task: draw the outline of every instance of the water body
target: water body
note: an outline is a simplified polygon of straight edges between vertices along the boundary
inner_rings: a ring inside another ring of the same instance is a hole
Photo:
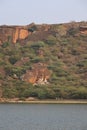
[[[87,130],[87,105],[83,104],[0,104],[0,130]]]

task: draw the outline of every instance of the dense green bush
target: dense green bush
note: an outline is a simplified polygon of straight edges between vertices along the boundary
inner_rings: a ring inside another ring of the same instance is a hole
[[[5,48],[9,46],[9,44],[10,43],[6,42],[2,44],[2,47]]]
[[[47,38],[46,43],[49,45],[55,45],[57,41],[56,39],[57,38],[51,35]]]
[[[36,42],[32,44],[31,45],[30,47],[34,49],[38,49],[45,46],[45,43],[41,41],[37,41],[39,42]]]
[[[28,31],[33,32],[37,30],[37,28],[34,24],[32,27],[28,29]]]
[[[72,36],[76,36],[74,35],[77,34],[79,32],[79,28],[76,28],[72,27],[68,30],[68,34]]]
[[[12,64],[14,64],[20,59],[17,57],[13,56],[9,58],[9,62]]]

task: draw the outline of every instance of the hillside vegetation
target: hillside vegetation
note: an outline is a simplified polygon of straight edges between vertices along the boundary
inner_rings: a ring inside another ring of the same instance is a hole
[[[16,43],[12,43],[11,38],[11,36],[9,36],[8,41],[1,43],[0,48],[0,97],[3,98],[19,98],[24,100],[27,98],[32,97],[42,99],[62,99],[60,98],[67,99],[87,99],[87,22],[73,22],[64,24],[40,25],[35,24],[31,26],[27,26],[29,32],[30,32],[28,36],[24,39],[18,39]],[[40,79],[44,77],[45,74],[45,78],[41,80]],[[25,76],[25,80],[24,81],[23,76]],[[43,70],[43,66],[45,66],[44,68]]]

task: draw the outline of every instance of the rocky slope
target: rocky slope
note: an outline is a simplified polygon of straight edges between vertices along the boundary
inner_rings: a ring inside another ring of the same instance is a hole
[[[13,43],[16,43],[19,39],[19,41],[22,40],[31,40],[35,41],[39,40],[43,40],[48,36],[51,34],[53,35],[57,35],[57,34],[62,36],[67,35],[65,34],[69,31],[76,31],[73,29],[79,30],[79,33],[84,34],[84,35],[87,34],[87,26],[85,22],[81,22],[79,23],[71,22],[73,23],[64,24],[60,24],[58,29],[57,27],[56,29],[57,25],[58,24],[52,25],[45,24],[39,25],[37,25],[33,23],[29,25],[23,26],[10,26],[4,25],[0,26],[0,44],[4,43],[5,42],[9,42],[9,41]]]
[[[31,96],[41,98],[57,98],[55,97],[61,98],[59,97],[66,98],[87,98],[87,22],[70,22],[72,23],[56,24],[50,24],[52,25],[46,24],[38,25],[33,23],[25,26],[8,26],[6,25],[0,26],[0,93],[1,97],[27,97]]]

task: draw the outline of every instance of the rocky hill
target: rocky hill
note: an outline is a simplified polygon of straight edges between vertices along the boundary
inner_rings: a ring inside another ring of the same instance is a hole
[[[87,97],[87,22],[70,22],[72,23],[56,24],[50,24],[52,25],[46,24],[39,25],[32,23],[31,24],[24,26],[10,26],[4,25],[0,26],[0,97],[11,98],[17,98],[15,97],[21,98],[36,97],[41,99],[50,98],[77,98],[86,99]]]

